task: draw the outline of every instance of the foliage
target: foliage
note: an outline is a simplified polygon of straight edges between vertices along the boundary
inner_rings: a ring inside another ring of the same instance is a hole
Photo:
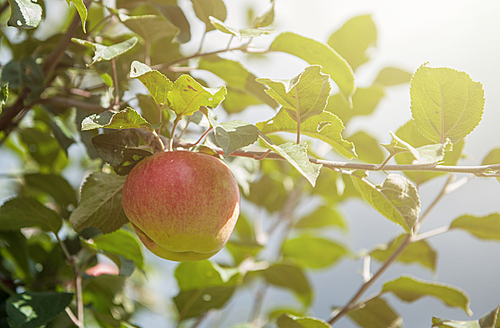
[[[393,262],[418,263],[423,268],[437,273],[437,250],[427,241],[431,237],[459,228],[482,240],[500,241],[500,212],[483,215],[465,214],[453,220],[448,226],[424,233],[419,231],[430,210],[421,211],[420,185],[447,174],[446,184],[429,208],[460,185],[453,184],[453,174],[500,178],[500,150],[495,147],[479,166],[459,166],[466,137],[476,129],[482,119],[485,101],[483,87],[465,72],[424,64],[413,74],[391,66],[381,70],[370,87],[356,87],[353,72],[370,60],[369,49],[377,44],[377,28],[369,15],[354,17],[323,42],[289,32],[273,35],[274,1],[244,29],[226,25],[227,10],[222,0],[191,0],[193,13],[206,29],[198,51],[185,55],[179,46],[191,40],[192,27],[176,1],[137,2],[118,0],[113,8],[98,2],[74,0],[65,29],[40,40],[33,32],[44,19],[44,4],[22,0],[9,0],[0,5],[1,11],[10,10],[10,18],[2,15],[0,40],[11,52],[11,60],[1,68],[0,95],[0,144],[15,153],[21,162],[16,191],[0,208],[0,325],[14,327],[133,327],[134,314],[149,306],[141,278],[151,270],[145,252],[122,210],[121,193],[126,174],[141,160],[153,153],[178,149],[205,152],[223,158],[234,172],[242,191],[243,208],[235,230],[226,248],[227,259],[218,263],[212,260],[179,263],[172,278],[177,281],[179,293],[171,299],[172,309],[162,309],[180,325],[193,322],[195,326],[208,319],[208,314],[227,309],[235,295],[247,289],[255,293],[255,308],[248,322],[236,327],[276,326],[281,327],[329,327],[345,316],[361,327],[402,327],[403,321],[386,295],[410,303],[427,296],[470,314],[469,297],[460,288],[407,275],[385,282],[379,292],[363,299],[365,293]],[[380,260],[381,266],[372,273],[368,265],[363,268],[364,282],[351,299],[327,319],[310,316],[315,293],[309,272],[359,258]],[[348,230],[348,220],[340,210],[343,203],[353,196],[401,228],[401,235],[369,251],[352,250],[346,244],[331,237],[330,231]],[[347,138],[341,134],[353,118],[372,114],[390,86],[410,83],[412,120],[391,134],[392,143],[382,145],[363,130]],[[245,59],[272,53],[303,59],[305,67],[285,80],[252,74],[245,66]],[[272,287],[282,288],[296,297],[299,308],[262,309],[264,291]],[[429,317],[429,323],[436,327],[499,327],[498,307],[479,320],[466,322]],[[232,117],[239,112],[251,112],[256,104],[277,110],[274,116],[252,124]],[[229,45],[212,52],[204,51],[205,33],[219,33],[229,38]],[[78,191],[66,179],[68,164],[88,173]],[[198,71],[208,72],[224,81],[224,86],[196,78]],[[253,39],[264,36],[273,39],[267,49],[253,49]],[[370,171],[390,172],[379,185],[367,176]],[[25,37],[19,44],[12,41],[6,29],[15,29]],[[248,56],[233,60],[226,57],[238,51]],[[263,220],[257,219],[250,208],[263,214]],[[320,153],[320,147],[329,147],[330,153]],[[299,210],[309,202],[309,213]],[[330,159],[346,158],[344,163]]]

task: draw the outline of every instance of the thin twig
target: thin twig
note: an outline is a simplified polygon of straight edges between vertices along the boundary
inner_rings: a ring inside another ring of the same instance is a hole
[[[54,234],[63,251],[69,263],[73,268],[75,276],[75,283],[76,295],[77,307],[78,315],[75,317],[74,315],[70,317],[75,324],[80,328],[84,328],[84,314],[83,299],[82,284],[82,280],[81,271],[73,256],[69,252],[66,246],[59,237],[56,232]],[[66,313],[71,312],[70,308],[66,308]],[[76,322],[72,319],[76,317]]]
[[[414,233],[416,234],[424,221],[430,212],[437,204],[448,192],[448,185],[453,181],[455,177],[454,175],[450,175],[445,183],[445,184],[438,195],[425,211],[420,217],[420,218],[415,224],[413,228]]]
[[[204,45],[204,41],[207,33],[206,30],[205,31],[202,35],[200,42],[200,45],[198,49],[197,54],[201,53],[203,45]]]
[[[225,49],[204,53],[196,53],[190,56],[185,57],[166,63],[155,65],[151,67],[152,69],[159,70],[166,69],[170,69],[170,66],[181,63],[185,62],[191,59],[201,57],[208,56],[216,54],[239,50],[243,52],[256,53],[262,53],[269,52],[266,50],[251,50],[247,49],[247,44],[227,49]]]
[[[114,57],[113,59],[112,57],[111,62],[113,75],[114,93],[115,95],[113,103],[113,109],[117,110],[119,106],[119,86],[118,88],[119,83],[117,73],[115,61]]]
[[[349,301],[343,308],[343,309],[331,318],[328,322],[331,326],[332,325],[357,306],[356,303],[361,297],[373,284],[389,267],[404,251],[407,247],[412,241],[412,235],[408,234],[400,245],[391,256],[379,269],[373,276],[373,277],[362,285],[358,291]]]
[[[430,212],[442,198],[443,196],[447,194],[448,185],[453,181],[454,176],[452,174],[447,180],[441,191],[431,204],[421,216],[419,221],[414,225],[412,234],[408,234],[403,241],[391,256],[373,276],[371,279],[364,283],[358,291],[340,312],[339,312],[328,321],[332,326],[336,322],[343,316],[349,312],[359,307],[359,304],[356,304],[359,299],[364,293],[387,269],[404,251],[409,245],[417,240],[416,234],[422,222]],[[442,233],[447,232],[441,229],[436,231],[427,233],[419,236],[418,240]]]
[[[226,48],[227,49],[225,50],[230,49],[231,42],[232,42],[234,37],[235,36],[231,35],[227,46]]]
[[[262,311],[263,301],[267,291],[269,287],[269,283],[265,282],[261,289],[258,289],[254,298],[254,301],[249,321],[253,323],[255,325],[260,327],[259,323],[260,313]]]
[[[76,316],[73,313],[69,307],[66,307],[65,310],[71,320],[76,326],[80,327],[80,322]]]
[[[426,239],[432,237],[448,232],[451,229],[448,227],[440,227],[442,228],[437,228],[429,231],[427,232],[422,233],[415,236],[413,241],[415,242]]]
[[[102,24],[114,16],[113,14],[110,14],[100,20],[92,29],[87,32],[87,35],[91,36],[93,32]]]
[[[75,282],[76,282],[77,304],[78,317],[79,323],[78,327],[81,328],[85,328],[84,325],[84,313],[83,298],[83,294],[82,277],[80,272],[78,270],[77,274]]]
[[[377,170],[378,171],[379,171],[383,170],[386,165],[387,165],[390,160],[391,159],[397,154],[399,154],[399,152],[397,153],[393,153],[388,156],[383,162],[384,163],[381,163]]]
[[[300,142],[300,136],[301,120],[300,116],[299,99],[298,90],[296,86],[295,90],[296,106],[296,112],[297,130],[297,139],[296,143],[299,144]]]

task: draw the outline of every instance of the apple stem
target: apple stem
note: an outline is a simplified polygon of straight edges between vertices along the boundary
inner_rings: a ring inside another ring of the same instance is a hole
[[[154,136],[154,137],[151,141],[151,147],[153,148],[153,152],[155,153],[164,152],[165,150],[165,146],[162,140],[156,132],[157,131],[152,131],[152,133]]]
[[[179,122],[181,117],[182,117],[182,114],[179,114],[174,121],[173,128],[172,126],[171,136],[168,148],[168,151],[172,151],[173,149],[173,145],[175,137],[175,131],[177,126]]]

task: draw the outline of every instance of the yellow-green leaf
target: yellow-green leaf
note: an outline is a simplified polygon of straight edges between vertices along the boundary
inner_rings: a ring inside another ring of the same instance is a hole
[[[320,65],[324,73],[329,74],[332,79],[338,86],[342,95],[349,105],[351,102],[351,98],[355,91],[354,76],[352,69],[344,58],[343,58],[327,44],[289,32],[285,32],[277,36],[268,50],[285,52],[300,58],[312,65]]]
[[[416,126],[423,136],[437,143],[444,143],[447,137],[454,143],[470,134],[481,121],[485,102],[484,91],[481,83],[473,81],[467,73],[448,68],[433,68],[422,65],[413,75],[410,88],[412,116]]]
[[[365,179],[353,174],[351,178],[354,184],[365,200],[371,205],[380,213],[390,220],[402,226],[406,232],[410,233],[412,228],[417,220],[420,212],[420,199],[417,190],[413,184],[401,175],[397,174],[389,174],[382,185],[374,186]]]
[[[324,111],[320,114],[312,117],[300,125],[301,134],[316,138],[325,142],[334,148],[334,149],[347,158],[351,159],[356,157],[356,152],[352,143],[343,139],[341,133],[344,128],[344,126],[337,116],[329,112]],[[297,133],[297,122],[284,110],[280,110],[276,116],[265,122],[258,123],[257,126],[264,134],[279,132],[286,132]]]
[[[377,29],[370,15],[361,15],[353,18],[348,21],[338,30],[331,35],[327,43],[331,47],[347,60],[353,70],[355,70],[370,59],[369,53],[370,55],[369,49],[376,46],[377,38]]]
[[[403,301],[412,302],[417,300],[425,296],[431,296],[439,299],[444,302],[447,306],[462,308],[468,315],[472,315],[472,312],[469,307],[470,301],[466,293],[459,288],[440,283],[423,281],[410,276],[403,276],[401,277],[383,284],[382,293],[391,292]]]
[[[364,304],[364,306],[360,308],[348,313],[348,316],[357,323],[360,327],[367,328],[403,328],[403,319],[388,305],[386,301],[380,298],[376,298]]]
[[[167,97],[169,101],[170,107],[177,115],[191,115],[203,106],[213,108],[217,107],[223,100],[226,93],[226,87],[222,86],[218,88],[205,88],[192,77],[188,75],[181,75],[174,83],[173,87],[168,93]]]
[[[478,238],[490,240],[495,240],[500,241],[500,213],[494,213],[489,215],[481,217],[470,215],[464,215],[454,220],[450,225],[450,229],[462,229],[467,231]]]

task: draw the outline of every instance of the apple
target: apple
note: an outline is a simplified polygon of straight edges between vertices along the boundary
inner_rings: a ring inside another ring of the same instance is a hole
[[[187,151],[170,151],[155,154],[139,162],[128,174],[122,192],[122,203],[124,211],[143,244],[154,254],[165,259],[175,261],[196,261],[210,258],[222,249],[232,233],[240,212],[240,197],[238,185],[234,176],[225,163],[218,158],[202,153]]]

